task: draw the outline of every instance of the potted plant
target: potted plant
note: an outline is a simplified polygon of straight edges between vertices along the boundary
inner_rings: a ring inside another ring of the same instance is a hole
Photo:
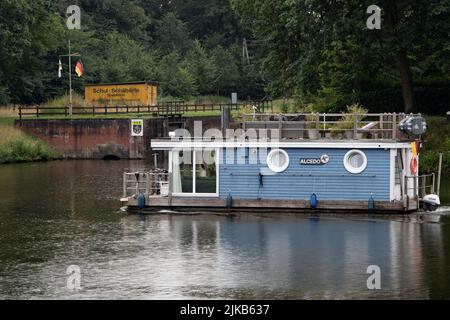
[[[334,124],[331,128],[335,131],[332,131],[332,136],[336,137],[340,134],[342,138],[342,133],[345,138],[350,140],[355,138],[354,133],[354,118],[356,114],[358,122],[362,121],[367,113],[369,111],[363,107],[357,103],[346,107],[346,111],[341,118],[338,123]],[[361,139],[362,137],[362,133],[357,133],[356,138]]]

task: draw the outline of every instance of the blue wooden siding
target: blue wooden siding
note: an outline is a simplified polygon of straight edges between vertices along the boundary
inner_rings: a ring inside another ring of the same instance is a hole
[[[317,194],[319,200],[367,200],[372,193],[375,200],[384,201],[390,201],[390,155],[389,150],[379,149],[360,149],[366,154],[368,161],[367,168],[360,174],[352,174],[346,171],[343,164],[343,159],[348,149],[283,149],[289,154],[290,162],[288,169],[281,173],[273,174],[266,166],[265,156],[262,156],[262,163],[254,164],[249,163],[250,157],[259,155],[259,153],[254,154],[242,148],[234,152],[234,156],[227,153],[225,149],[221,153],[219,187],[219,196],[225,198],[230,192],[233,197],[253,199],[308,199],[313,192]],[[326,153],[331,158],[326,165],[299,165],[300,158],[317,158]],[[263,173],[263,185],[259,186],[259,172]],[[238,159],[240,163],[236,163]]]

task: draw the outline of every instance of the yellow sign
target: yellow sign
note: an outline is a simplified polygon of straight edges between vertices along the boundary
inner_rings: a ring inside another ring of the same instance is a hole
[[[113,105],[146,106],[152,106],[157,104],[157,88],[155,84],[151,82],[139,82],[135,83],[106,84],[90,85],[85,85],[85,99],[87,102],[97,106]]]

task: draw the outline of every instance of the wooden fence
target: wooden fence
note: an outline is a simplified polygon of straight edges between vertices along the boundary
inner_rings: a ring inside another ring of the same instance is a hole
[[[223,107],[227,107],[231,110],[238,110],[244,107],[254,107],[259,112],[273,111],[273,105],[272,100],[267,100],[263,101],[248,101],[235,104],[225,103],[193,104],[182,102],[168,102],[152,106],[102,106],[72,107],[72,116],[99,116],[135,114],[148,114],[156,116],[167,116],[182,115],[191,112],[208,112],[221,111]],[[70,116],[70,106],[60,107],[45,107],[37,105],[35,106],[19,107],[19,116],[20,120],[26,117],[66,117]]]

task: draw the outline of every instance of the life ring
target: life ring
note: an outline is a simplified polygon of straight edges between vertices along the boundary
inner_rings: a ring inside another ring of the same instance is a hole
[[[418,165],[417,157],[413,157],[410,162],[410,170],[411,174],[415,175],[417,173],[417,169]]]

